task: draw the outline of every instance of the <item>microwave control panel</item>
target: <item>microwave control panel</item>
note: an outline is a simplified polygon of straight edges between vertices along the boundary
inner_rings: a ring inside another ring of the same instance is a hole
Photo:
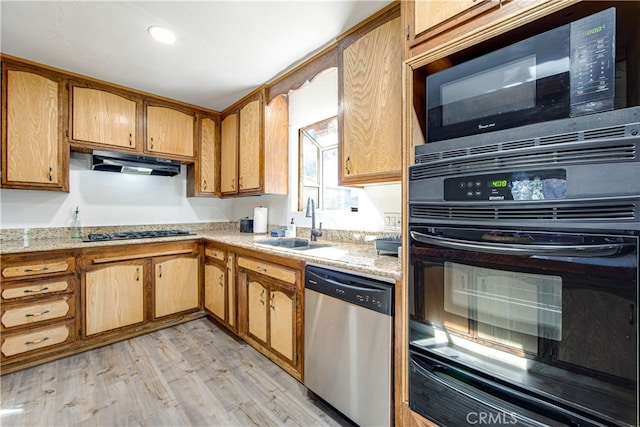
[[[571,117],[613,109],[615,72],[615,7],[603,11],[571,23],[570,27],[571,101]]]
[[[565,169],[554,169],[539,171],[523,171],[504,173],[497,173],[449,178],[444,180],[444,197],[446,201],[493,201],[516,200],[524,201],[539,200],[556,200],[566,198],[567,186]]]

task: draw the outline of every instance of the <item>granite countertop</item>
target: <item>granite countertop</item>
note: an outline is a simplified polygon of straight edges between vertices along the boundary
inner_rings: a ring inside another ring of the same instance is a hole
[[[232,245],[243,248],[301,260],[308,263],[350,271],[395,280],[400,280],[402,272],[402,263],[398,256],[378,254],[372,242],[356,243],[329,240],[320,238],[317,242],[324,244],[320,247],[304,250],[300,250],[281,248],[256,243],[256,241],[267,239],[280,239],[266,234],[260,234],[242,233],[230,230],[192,230],[193,234],[173,237],[152,238],[93,242],[84,242],[80,239],[75,239],[68,237],[58,237],[16,240],[3,240],[0,249],[0,255],[43,251],[79,249],[93,247],[101,247],[158,242],[165,242],[201,239]]]

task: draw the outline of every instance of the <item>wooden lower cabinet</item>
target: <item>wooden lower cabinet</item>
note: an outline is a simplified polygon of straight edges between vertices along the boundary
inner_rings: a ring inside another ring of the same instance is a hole
[[[173,321],[178,322],[187,315],[201,311],[200,241],[181,241],[179,242],[155,243],[90,248],[82,251],[79,262],[81,275],[82,305],[82,339],[109,340],[114,342],[120,339],[160,328],[160,322],[168,327]]]
[[[239,334],[248,342],[296,378],[303,381],[303,287],[302,280],[303,262],[299,266],[291,265],[292,259],[281,259],[289,265],[274,264],[279,260],[273,259],[268,262],[239,255],[237,262],[238,270],[239,314]]]
[[[130,261],[105,265],[90,269],[84,273],[83,288],[82,292],[84,304],[83,329],[85,335],[89,336],[103,332],[143,323],[145,319],[144,291],[146,263],[142,261]]]
[[[200,302],[199,267],[200,260],[198,255],[189,255],[185,256],[153,258],[154,272],[153,288],[154,292],[154,319],[191,310],[197,310]]]
[[[76,318],[78,302],[76,297],[77,279],[75,268],[75,254],[69,250],[6,255],[2,257],[2,266],[0,278],[1,290],[0,326],[1,336],[0,350],[3,374],[9,368],[49,357],[62,349],[75,343],[77,335]]]
[[[204,273],[204,305],[205,311],[220,323],[224,325],[229,329],[235,332],[237,331],[236,315],[237,311],[236,306],[235,267],[235,253],[228,248],[223,248],[208,242],[205,246]]]

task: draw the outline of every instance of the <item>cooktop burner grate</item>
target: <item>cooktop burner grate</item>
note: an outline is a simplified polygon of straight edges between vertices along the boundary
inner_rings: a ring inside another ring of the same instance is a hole
[[[90,233],[84,241],[87,242],[101,241],[122,240],[137,239],[152,238],[171,237],[189,235],[195,234],[185,230],[172,229],[174,230],[159,230],[137,231],[129,231],[110,233]]]

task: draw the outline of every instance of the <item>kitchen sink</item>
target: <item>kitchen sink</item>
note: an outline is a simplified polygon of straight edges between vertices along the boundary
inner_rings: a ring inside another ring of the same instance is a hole
[[[297,250],[306,250],[325,247],[330,245],[329,244],[323,243],[312,242],[307,239],[299,238],[278,238],[274,239],[269,239],[257,240],[253,243],[264,245],[266,245],[279,248]]]

